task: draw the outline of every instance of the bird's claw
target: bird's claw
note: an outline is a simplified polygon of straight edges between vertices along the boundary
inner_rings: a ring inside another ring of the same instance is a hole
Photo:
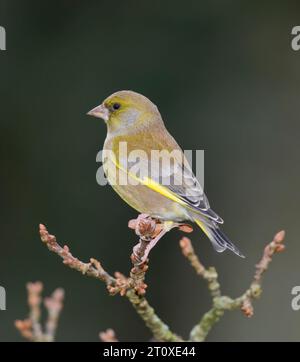
[[[133,251],[134,256],[137,263],[135,264],[140,265],[146,262],[148,258],[148,256],[150,252],[155,246],[161,238],[167,231],[163,229],[160,232],[155,238],[149,240],[141,239],[139,243],[138,244],[134,246]]]
[[[176,227],[185,232],[189,233],[193,231],[193,228],[187,224],[168,221],[161,221],[153,218],[146,214],[140,214],[137,219],[129,221],[129,227],[135,230],[136,234],[141,238],[138,244],[134,246],[133,251],[133,256],[135,265],[140,265],[146,262],[148,258],[149,253],[155,246],[158,242],[167,232]]]

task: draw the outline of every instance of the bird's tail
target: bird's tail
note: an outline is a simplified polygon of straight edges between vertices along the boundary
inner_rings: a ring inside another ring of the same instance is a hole
[[[198,218],[195,218],[194,220],[196,224],[200,227],[210,240],[212,242],[214,249],[218,252],[222,252],[226,249],[230,250],[239,256],[243,258],[244,258],[244,256],[238,249],[221,230],[216,223],[212,222],[206,223],[208,222],[203,221]]]

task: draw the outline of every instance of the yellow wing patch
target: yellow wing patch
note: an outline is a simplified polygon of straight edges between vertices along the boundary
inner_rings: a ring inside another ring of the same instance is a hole
[[[129,176],[141,184],[146,186],[150,189],[162,195],[179,204],[185,207],[190,208],[188,204],[177,196],[177,195],[168,189],[157,182],[153,180],[148,177],[139,178],[134,174],[130,173],[114,160],[112,160],[116,167],[121,170],[128,174]]]
[[[210,237],[210,236],[206,228],[204,223],[198,219],[194,219],[194,221],[202,230],[206,235],[209,239]]]
[[[172,200],[173,201],[178,203],[184,206],[188,206],[184,201],[179,198],[172,192],[165,187],[161,185],[153,180],[147,177],[144,177],[141,181],[144,185],[164,196]]]

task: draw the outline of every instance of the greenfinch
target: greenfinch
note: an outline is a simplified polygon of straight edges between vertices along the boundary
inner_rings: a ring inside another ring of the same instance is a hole
[[[219,226],[223,221],[210,207],[208,200],[185,157],[183,151],[167,130],[157,107],[147,97],[132,91],[118,91],[104,100],[102,104],[92,109],[87,114],[104,120],[107,126],[107,136],[104,143],[103,151],[103,168],[108,181],[123,200],[139,212],[160,220],[165,226],[166,232],[176,223],[189,220],[196,223],[203,231],[209,239],[217,252],[223,252],[226,248],[243,258],[242,254],[221,230]],[[153,157],[153,151],[164,152],[172,155],[165,164],[157,157]],[[129,155],[138,150],[138,161],[130,159]],[[120,151],[120,145],[126,145],[126,153]],[[134,172],[136,164],[138,164],[138,172]]]

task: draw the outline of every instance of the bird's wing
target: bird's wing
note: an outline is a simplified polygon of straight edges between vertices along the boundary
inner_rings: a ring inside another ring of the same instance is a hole
[[[182,169],[178,169],[175,175],[175,179],[180,182],[171,182],[167,187],[175,194],[186,203],[197,211],[201,213],[219,223],[223,223],[223,221],[210,207],[209,202],[205,194],[201,185],[195,176],[189,164],[185,161]],[[179,181],[182,180],[182,182]]]
[[[173,145],[172,151],[177,151],[170,156],[164,164],[165,156],[159,159],[149,155],[149,148],[146,148],[147,144],[143,143],[143,145],[147,150],[148,157],[137,157],[134,161],[120,155],[116,165],[119,168],[128,173],[131,178],[179,204],[218,223],[223,223],[223,220],[211,209],[207,198],[198,180],[194,175],[192,170],[182,151],[172,137]],[[151,150],[163,151],[164,144],[158,143],[157,139],[151,139]]]

